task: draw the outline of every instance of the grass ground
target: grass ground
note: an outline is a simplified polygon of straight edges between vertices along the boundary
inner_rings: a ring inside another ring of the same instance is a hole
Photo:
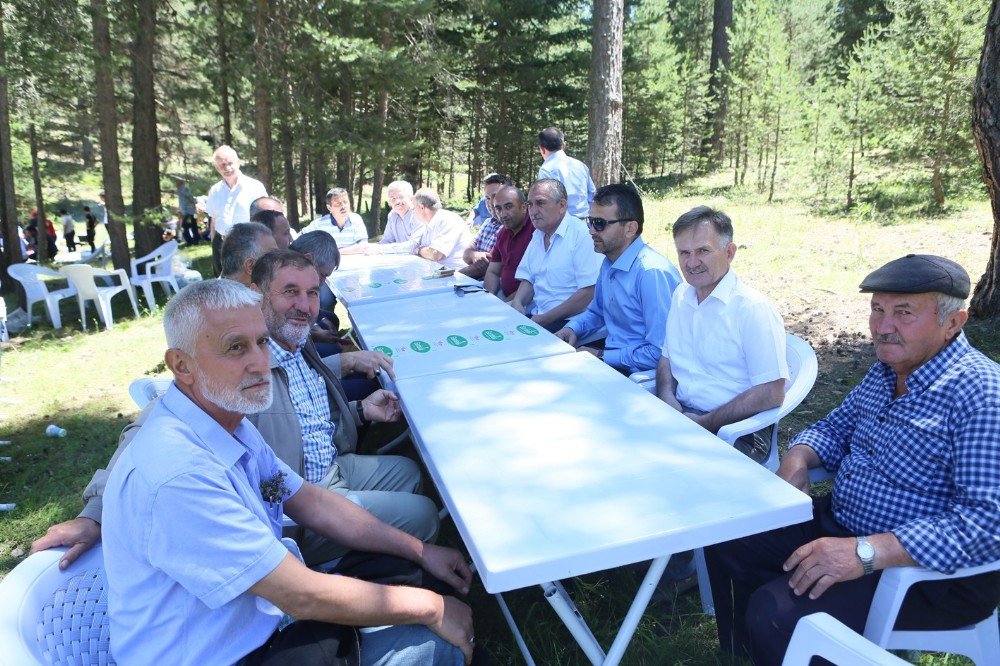
[[[973,200],[933,217],[835,216],[817,214],[795,200],[764,204],[754,194],[728,188],[725,174],[648,195],[644,238],[668,257],[674,257],[667,227],[680,213],[702,202],[725,209],[734,220],[739,248],[733,269],[776,302],[789,330],[808,339],[819,355],[820,374],[812,394],[781,426],[782,442],[836,405],[874,359],[866,333],[867,303],[856,287],[866,273],[887,261],[908,252],[932,252],[947,255],[964,265],[975,282],[985,269],[992,225],[988,204]],[[160,310],[133,320],[124,307],[113,331],[98,330],[92,313],[88,333],[81,332],[75,303],[68,300],[63,308],[65,327],[57,332],[43,324],[5,345],[0,370],[0,438],[14,443],[0,452],[14,461],[0,464],[0,502],[17,502],[17,510],[0,515],[0,577],[21,561],[30,543],[52,523],[72,517],[78,510],[80,493],[94,468],[104,465],[115,446],[120,429],[137,413],[127,394],[127,385],[136,377],[163,373]],[[716,648],[713,622],[700,613],[696,594],[682,596],[672,607],[656,606],[646,613],[623,663],[631,664],[727,664]],[[589,575],[572,581],[574,599],[604,646],[608,646],[643,572],[629,568]],[[506,595],[538,664],[584,664],[582,655],[535,588]],[[478,586],[471,595],[479,639],[501,664],[522,662],[495,602]],[[967,327],[973,343],[1000,360],[1000,339],[996,322],[974,322]],[[207,275],[207,245],[186,254]],[[44,427],[53,422],[70,431],[65,440],[44,437]],[[959,659],[925,654],[919,663],[939,665],[963,663]],[[461,548],[457,535],[446,525],[443,540]]]

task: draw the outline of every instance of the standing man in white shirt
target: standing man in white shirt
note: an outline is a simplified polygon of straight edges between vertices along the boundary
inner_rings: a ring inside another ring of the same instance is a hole
[[[565,326],[569,318],[584,311],[592,300],[603,256],[596,253],[586,223],[567,212],[567,193],[562,183],[554,179],[541,179],[532,184],[528,196],[528,213],[535,230],[515,274],[515,278],[521,281],[511,303],[514,308],[551,332],[556,332]]]
[[[789,373],[786,360],[785,333],[780,315],[765,296],[743,283],[730,268],[736,251],[731,220],[726,214],[706,206],[699,206],[680,216],[672,228],[681,270],[686,281],[674,291],[666,325],[666,337],[657,371],[657,391],[660,398],[711,432],[716,434],[721,427],[782,404]],[[766,457],[770,444],[769,426],[767,431],[741,437],[735,447],[760,463]]]
[[[223,178],[209,190],[204,210],[210,217],[212,221],[211,235],[213,268],[216,276],[221,275],[221,248],[224,237],[234,225],[248,222],[250,217],[249,209],[252,202],[258,198],[267,196],[267,190],[261,182],[240,172],[240,160],[234,149],[227,145],[221,145],[213,155],[215,169]]]
[[[329,190],[326,196],[326,203],[329,213],[313,221],[303,229],[302,233],[319,230],[330,234],[337,243],[338,248],[341,254],[363,254],[368,244],[368,231],[362,218],[351,210],[349,194],[346,189],[338,187]]]
[[[539,170],[538,180],[549,178],[561,181],[567,193],[568,212],[575,217],[582,218],[588,216],[590,204],[593,200],[596,189],[588,167],[582,162],[569,156],[564,152],[565,138],[562,131],[554,127],[548,127],[539,133],[537,146],[544,161]]]

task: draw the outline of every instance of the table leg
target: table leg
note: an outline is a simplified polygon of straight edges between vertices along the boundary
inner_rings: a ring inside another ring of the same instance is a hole
[[[603,664],[605,660],[605,653],[591,631],[580,613],[559,581],[541,584],[545,597],[573,636],[592,664]]]
[[[535,666],[535,663],[528,649],[521,633],[518,628],[502,595],[503,594],[494,594],[501,608],[502,613],[509,627],[514,635],[517,644],[526,662],[527,666]]]
[[[669,555],[652,560],[650,567],[640,586],[635,598],[609,651],[606,659],[603,663],[607,665],[615,665],[619,663],[635,631],[664,572],[669,560]]]

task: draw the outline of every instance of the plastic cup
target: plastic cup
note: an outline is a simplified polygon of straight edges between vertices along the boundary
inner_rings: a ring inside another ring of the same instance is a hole
[[[47,436],[54,437],[67,437],[67,430],[53,424],[51,424],[46,427],[45,433]]]

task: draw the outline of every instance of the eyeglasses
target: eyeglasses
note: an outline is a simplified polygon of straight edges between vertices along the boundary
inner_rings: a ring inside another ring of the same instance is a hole
[[[589,229],[595,230],[600,233],[604,231],[608,225],[616,223],[622,223],[630,221],[632,219],[617,219],[609,220],[598,217],[586,217],[585,221]]]

